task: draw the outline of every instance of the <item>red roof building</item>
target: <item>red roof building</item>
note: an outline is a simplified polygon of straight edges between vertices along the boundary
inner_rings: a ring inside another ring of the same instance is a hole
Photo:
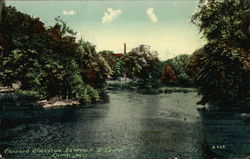
[[[115,53],[111,55],[114,57],[119,58],[123,56],[125,54],[119,53]]]
[[[124,53],[115,53],[111,55],[114,57],[119,58],[123,56],[125,53],[126,55],[126,43],[124,43]]]

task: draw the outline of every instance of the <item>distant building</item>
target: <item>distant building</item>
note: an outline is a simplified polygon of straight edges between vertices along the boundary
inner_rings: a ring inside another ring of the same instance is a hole
[[[125,54],[119,53],[115,53],[111,55],[114,57],[119,58],[123,56]]]
[[[128,52],[126,51],[127,47],[126,49],[126,43],[124,43],[124,53],[113,53],[112,56],[116,58],[120,58],[121,57]]]

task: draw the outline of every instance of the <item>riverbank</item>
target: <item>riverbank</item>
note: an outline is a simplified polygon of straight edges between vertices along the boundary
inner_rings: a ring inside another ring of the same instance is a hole
[[[116,80],[114,81],[107,81],[107,85],[106,89],[109,90],[123,90],[136,91],[143,94],[153,94],[166,93],[164,94],[173,93],[182,93],[197,92],[197,89],[193,87],[182,87],[164,86],[157,88],[150,88],[144,89],[138,88],[138,86],[135,81],[128,80],[126,81],[120,81]]]
[[[71,99],[64,99],[60,97],[54,97],[52,98],[39,100],[31,95],[26,95],[20,94],[18,93],[18,89],[16,89],[12,87],[0,87],[0,99],[2,102],[7,101],[22,101],[32,103],[32,105],[38,106],[44,108],[44,109],[57,108],[61,107],[77,105],[81,104],[79,101]],[[121,90],[125,90],[133,92],[137,92],[143,94],[158,94],[162,93],[166,94],[173,93],[187,93],[194,92],[198,91],[194,88],[176,87],[162,87],[158,89],[138,89],[133,81],[108,81],[107,84],[106,90],[109,91],[109,90],[114,91]],[[103,102],[108,101],[106,93],[108,92],[104,91],[100,94],[102,95],[104,99],[103,99],[99,102]]]
[[[1,103],[11,102],[18,103],[25,103],[29,105],[42,107],[42,108],[46,109],[51,108],[55,108],[67,106],[78,105],[80,104],[80,102],[76,100],[70,99],[64,99],[59,97],[55,97],[47,99],[39,100],[37,98],[28,96],[24,96],[20,94],[14,90],[10,90],[12,91],[1,91],[0,94],[0,99]]]
[[[32,106],[37,107],[41,107],[45,109],[56,108],[71,106],[77,105],[81,105],[85,107],[88,107],[95,103],[107,103],[109,100],[108,91],[104,90],[101,90],[99,96],[100,94],[100,98],[98,101],[94,101],[82,103],[79,100],[67,98],[66,99],[62,97],[58,96],[53,97],[49,98],[39,99],[39,97],[35,96],[35,94],[30,93],[32,94],[23,93],[23,91],[19,91],[16,89],[12,89],[9,87],[5,87],[9,89],[3,89],[0,93],[0,103],[8,103],[12,102],[17,104],[18,105],[23,104]]]

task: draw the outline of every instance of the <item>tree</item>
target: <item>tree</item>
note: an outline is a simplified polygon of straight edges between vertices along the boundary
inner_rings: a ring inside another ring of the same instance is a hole
[[[209,41],[217,40],[224,41],[229,41],[238,47],[247,49],[248,51],[250,47],[249,44],[250,30],[249,32],[250,18],[250,1],[246,0],[208,0],[204,5],[200,5],[198,10],[196,14],[194,14],[192,18],[192,22],[198,26],[206,39]]]
[[[157,56],[157,52],[155,51],[150,50],[150,46],[142,45],[138,46],[140,47],[135,48],[124,56],[122,60],[126,64],[126,68],[125,72],[128,77],[133,78],[138,78],[142,79],[151,78],[151,75],[153,68],[154,65],[159,62],[159,60]]]
[[[174,71],[172,67],[173,66],[167,65],[165,65],[163,69],[162,75],[160,80],[161,80],[162,83],[171,84],[169,85],[175,84],[177,83],[177,79]]]
[[[162,68],[161,62],[159,60],[157,56],[157,52],[150,49],[150,46],[142,45],[138,47],[133,49],[122,57],[122,60],[125,65],[124,73],[125,73],[127,77],[140,80],[138,82],[140,88],[144,89],[144,88],[148,89],[155,88],[159,87],[160,83],[160,76]]]
[[[99,100],[99,91],[105,80],[110,73],[110,69],[105,59],[100,56],[96,53],[95,46],[88,42],[80,41],[76,43],[75,32],[68,27],[65,22],[58,17],[56,19],[57,23],[53,26],[47,27],[41,22],[39,18],[33,18],[26,14],[19,12],[13,7],[8,7],[4,6],[3,11],[2,23],[0,23],[0,55],[0,82],[6,85],[8,85],[17,80],[21,81],[22,85],[20,92],[26,94],[35,95],[38,99],[49,98],[56,96],[60,96],[64,98],[71,98],[76,99],[82,102],[90,102]]]
[[[114,56],[114,52],[112,51],[107,50],[103,50],[98,53],[99,54],[107,61],[112,70],[112,74],[111,77],[115,79],[119,77],[122,77],[124,72],[125,65],[122,59],[122,57],[116,57]]]
[[[112,74],[112,70],[110,66],[106,60],[102,55],[97,53],[94,45],[89,42],[81,41],[79,41],[80,49],[83,54],[83,55],[80,59],[80,66],[82,70],[82,72],[81,74],[85,82],[90,84],[92,87],[97,88],[101,88],[103,87],[105,83],[107,78]]]
[[[183,86],[193,86],[193,82],[192,78],[187,75],[185,70],[185,66],[187,63],[189,59],[190,55],[183,54],[183,55],[176,56],[175,58],[169,59],[168,60],[163,63],[165,63],[165,67],[163,71],[162,76],[161,78],[163,83],[169,84],[173,84]]]
[[[201,5],[197,13],[192,18],[193,23],[199,27],[205,38],[207,38],[208,42],[204,47],[196,51],[191,57],[187,66],[187,70],[188,74],[194,77],[196,83],[203,98],[200,103],[203,104],[208,103],[220,105],[237,106],[241,106],[246,108],[250,107],[250,62],[250,47],[249,43],[250,39],[250,1],[242,0],[222,0],[224,1],[209,0],[206,5]]]

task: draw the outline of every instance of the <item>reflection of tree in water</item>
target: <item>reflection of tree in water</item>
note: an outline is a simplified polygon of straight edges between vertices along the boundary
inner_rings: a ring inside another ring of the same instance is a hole
[[[201,114],[203,120],[204,132],[204,139],[205,139],[203,147],[205,157],[208,159],[214,158],[221,159],[230,159],[243,158],[250,155],[250,122],[242,118],[231,110],[221,111],[223,110],[216,111],[210,110],[208,111],[202,111]]]
[[[138,152],[137,154],[137,158],[147,158],[170,159],[174,158],[183,159],[187,158],[197,159],[201,159],[202,155],[200,146],[202,142],[202,130],[200,121],[198,119],[191,122],[186,120],[185,114],[180,114],[174,110],[169,109],[166,105],[163,106],[160,99],[155,97],[149,97],[151,98],[146,98],[145,107],[148,107],[141,113],[147,118],[142,118],[141,123],[141,127],[140,132],[137,137],[137,141],[140,143],[137,147]],[[180,106],[177,103],[176,107]]]
[[[53,139],[49,140],[49,136],[53,136],[60,140],[59,138],[63,138],[63,136],[54,136],[59,133],[56,132],[65,130],[59,130],[53,129],[53,125],[60,125],[60,123],[67,123],[73,128],[75,123],[70,121],[76,121],[78,117],[77,109],[73,108],[63,108],[51,110],[45,110],[39,107],[35,107],[29,104],[12,102],[5,102],[1,103],[0,110],[0,154],[4,154],[3,153],[6,148],[22,149],[28,146],[33,147],[37,145],[46,147],[53,144]],[[63,128],[63,126],[58,126],[59,128]],[[40,136],[39,138],[38,133]],[[41,144],[46,143],[43,145]]]
[[[104,103],[109,103],[110,102],[110,98],[107,91],[101,91],[100,94],[101,101]]]

